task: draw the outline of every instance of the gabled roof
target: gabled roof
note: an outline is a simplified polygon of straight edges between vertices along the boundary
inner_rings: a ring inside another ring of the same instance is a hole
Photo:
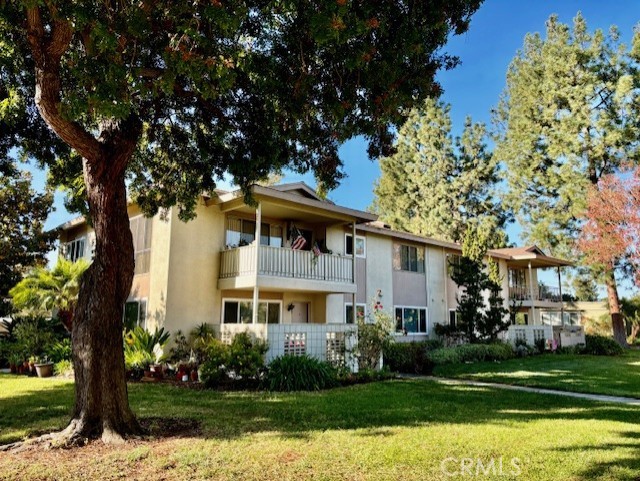
[[[531,263],[531,267],[551,267],[570,266],[574,264],[570,261],[555,257],[546,255],[542,249],[535,245],[531,245],[531,246],[497,249],[490,251],[509,256],[508,264],[513,266],[526,267]]]
[[[272,189],[293,194],[301,195],[301,196],[320,201],[334,204],[330,200],[323,199],[319,196],[317,194],[314,189],[313,189],[304,182],[300,181],[300,182],[287,183],[283,184],[267,186]]]

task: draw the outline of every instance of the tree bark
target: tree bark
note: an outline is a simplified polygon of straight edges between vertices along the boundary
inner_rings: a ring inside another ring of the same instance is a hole
[[[83,277],[73,323],[73,358],[75,374],[75,404],[72,419],[68,428],[62,433],[68,436],[68,442],[101,436],[104,442],[117,442],[130,435],[141,434],[141,429],[129,406],[123,352],[122,330],[123,306],[129,294],[134,272],[133,240],[129,225],[124,177],[125,169],[105,169],[111,159],[104,159],[99,169],[84,161],[84,172],[90,211],[96,236],[95,256],[91,265]]]
[[[619,297],[618,295],[614,271],[610,268],[605,274],[605,281],[607,289],[609,309],[612,321],[613,335],[614,339],[623,347],[627,347],[626,332],[623,316],[621,310]]]

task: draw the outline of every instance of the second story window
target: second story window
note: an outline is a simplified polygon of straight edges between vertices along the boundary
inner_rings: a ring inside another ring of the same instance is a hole
[[[415,246],[400,244],[394,244],[394,255],[393,262],[394,270],[409,271],[409,272],[424,273],[425,269],[424,263],[425,259],[424,254],[424,248]]]
[[[227,219],[227,225],[225,243],[227,247],[236,247],[248,245],[254,242],[255,238],[256,222],[252,220],[229,216]],[[283,243],[283,227],[277,224],[261,223],[260,244],[273,247],[282,247]]]
[[[356,236],[355,247],[355,251],[356,257],[366,257],[366,238],[362,236]],[[353,255],[353,236],[350,234],[345,234],[345,255]]]
[[[150,268],[151,235],[152,233],[152,218],[147,218],[143,216],[138,216],[130,219],[130,228],[133,236],[135,265],[135,274],[141,274],[148,273]]]
[[[75,239],[66,243],[65,247],[64,256],[73,263],[84,257],[85,255],[86,237],[80,237],[82,238]]]

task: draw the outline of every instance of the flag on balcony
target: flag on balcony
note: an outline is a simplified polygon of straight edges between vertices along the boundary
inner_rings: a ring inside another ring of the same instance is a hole
[[[306,244],[306,240],[302,234],[298,229],[294,227],[292,233],[292,237],[293,239],[291,247],[295,250],[301,250]]]
[[[322,252],[321,251],[317,243],[317,242],[313,244],[312,251],[312,252],[314,256],[316,258],[320,256]]]

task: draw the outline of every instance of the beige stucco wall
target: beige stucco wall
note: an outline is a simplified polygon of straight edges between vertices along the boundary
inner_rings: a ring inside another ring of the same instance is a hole
[[[217,289],[217,281],[219,269],[219,253],[224,245],[224,214],[215,206],[207,207],[201,202],[196,209],[197,218],[185,223],[178,219],[176,208],[172,212],[168,280],[166,292],[166,312],[163,326],[171,332],[180,329],[185,332],[202,323],[219,323],[221,294]]]
[[[388,314],[392,315],[394,302],[393,295],[393,279],[390,274],[393,269],[393,256],[392,247],[393,243],[391,238],[368,233],[367,238],[366,277],[366,301],[368,311],[371,303],[376,296],[379,289],[383,297],[381,301],[384,309]]]
[[[447,305],[445,289],[445,277],[446,257],[443,249],[435,246],[426,248],[425,258],[427,265],[426,271],[428,291],[428,300],[427,305],[428,315],[429,331],[430,337],[434,335],[433,331],[435,323],[448,323],[448,318]]]

